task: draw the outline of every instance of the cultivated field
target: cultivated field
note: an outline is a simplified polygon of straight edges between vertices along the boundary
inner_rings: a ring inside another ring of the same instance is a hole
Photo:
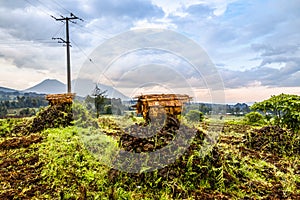
[[[213,120],[209,116],[201,122],[188,122],[183,116],[181,126],[185,126],[186,131],[195,130],[196,134],[187,151],[171,165],[150,172],[128,173],[113,169],[102,163],[111,159],[110,152],[101,152],[102,158],[95,156],[101,148],[106,149],[120,148],[132,152],[146,152],[154,151],[165,145],[175,137],[176,131],[170,132],[167,138],[161,130],[156,138],[134,140],[133,136],[129,136],[126,131],[140,129],[138,124],[144,120],[138,117],[101,115],[98,119],[90,117],[85,109],[79,106],[72,107],[78,118],[73,119],[69,106],[57,105],[42,110],[33,117],[17,119],[4,119],[0,121],[0,199],[300,199],[300,139],[299,132],[294,132],[274,125],[262,123],[250,124],[245,121],[243,117],[236,118],[232,117],[221,120]],[[199,152],[209,134],[214,134],[211,126],[221,127],[217,140],[205,156]],[[90,141],[94,143],[86,143],[84,138],[95,135],[95,140]],[[94,154],[90,147],[99,147]]]

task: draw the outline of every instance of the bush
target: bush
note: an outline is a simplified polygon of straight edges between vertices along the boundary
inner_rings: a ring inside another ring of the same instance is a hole
[[[197,110],[190,110],[186,115],[187,120],[194,122],[199,122],[203,121],[204,117],[204,114],[201,112]]]
[[[263,121],[263,115],[258,112],[251,112],[247,114],[246,113],[245,118],[246,122],[250,123],[248,124],[262,123]]]
[[[282,128],[287,128],[295,132],[296,132],[300,131],[300,96],[296,95],[288,94],[282,94],[278,95],[274,95],[270,98],[261,102],[256,103],[251,106],[251,109],[254,110],[264,112],[265,114],[270,113],[269,119],[273,124],[278,126]]]

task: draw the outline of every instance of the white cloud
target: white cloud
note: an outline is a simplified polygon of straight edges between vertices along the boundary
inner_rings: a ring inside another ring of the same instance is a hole
[[[177,27],[176,24],[172,23],[171,20],[169,20],[165,18],[166,19],[146,19],[138,20],[134,22],[132,30],[142,28],[154,28],[167,29],[176,30]]]
[[[189,14],[186,11],[187,8],[194,5],[202,5],[207,6],[213,9],[213,14],[216,16],[220,16],[224,14],[227,8],[228,4],[229,4],[234,2],[238,0],[188,0],[168,0],[164,1],[158,0],[152,0],[153,3],[158,6],[161,7],[168,17],[170,15],[176,16],[185,17]]]

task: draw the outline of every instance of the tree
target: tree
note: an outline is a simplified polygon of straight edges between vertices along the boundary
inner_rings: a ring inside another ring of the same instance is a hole
[[[0,117],[5,117],[7,114],[8,113],[7,108],[3,102],[1,102],[0,105]]]
[[[96,86],[92,95],[93,97],[94,95],[95,109],[96,107],[97,118],[99,117],[100,111],[101,111],[104,104],[105,99],[106,97],[105,92],[106,94],[107,90],[103,91],[99,88],[97,84],[96,85]]]
[[[197,110],[190,110],[186,115],[187,120],[194,122],[199,122],[203,121],[204,117],[203,113]]]
[[[270,98],[261,102],[256,103],[251,106],[251,109],[254,110],[261,111],[265,113],[265,115],[269,114],[269,118],[272,119],[274,124],[279,126],[281,127],[285,127],[292,130],[293,131],[299,131],[300,129],[300,96],[296,95],[286,94],[281,94],[279,95],[274,95]]]

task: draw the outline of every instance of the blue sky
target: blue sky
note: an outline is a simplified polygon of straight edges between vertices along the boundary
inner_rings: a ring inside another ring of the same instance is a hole
[[[213,0],[209,1],[199,0],[103,0],[67,0],[63,1],[55,0],[33,0],[11,1],[0,0],[0,86],[20,89],[24,89],[34,85],[47,78],[54,78],[66,83],[65,54],[65,48],[61,47],[56,41],[51,40],[52,37],[65,37],[64,24],[54,20],[51,16],[60,17],[60,15],[67,16],[71,12],[85,20],[70,25],[72,48],[72,78],[77,77],[84,63],[90,56],[94,49],[110,38],[127,31],[143,28],[161,28],[171,30],[181,34],[193,40],[203,48],[217,68],[223,80],[227,102],[249,102],[258,101],[270,97],[271,94],[288,93],[300,94],[300,0],[294,0]],[[127,58],[128,63],[132,63],[128,59],[137,59],[135,55]],[[177,63],[181,61],[172,61]],[[202,88],[198,88],[200,92]]]

